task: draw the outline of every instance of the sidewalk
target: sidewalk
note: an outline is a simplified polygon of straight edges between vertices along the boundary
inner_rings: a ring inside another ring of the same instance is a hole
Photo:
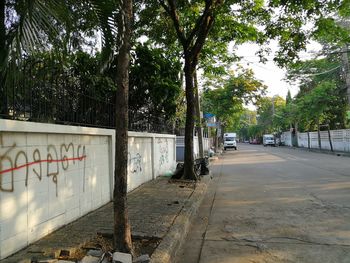
[[[192,183],[179,182],[169,182],[169,178],[161,177],[153,181],[146,183],[128,194],[128,206],[133,238],[148,240],[159,240],[160,243],[152,255],[152,263],[168,262],[175,254],[178,248],[188,231],[190,221],[195,214],[202,200],[208,184],[211,181],[210,176],[204,176],[196,186]],[[27,263],[34,257],[39,260],[51,258],[62,250],[69,251],[73,251],[85,244],[99,233],[103,233],[108,235],[112,235],[113,220],[113,207],[111,202],[104,206],[61,228],[56,231],[6,259],[0,261],[2,263],[13,263],[18,262]]]

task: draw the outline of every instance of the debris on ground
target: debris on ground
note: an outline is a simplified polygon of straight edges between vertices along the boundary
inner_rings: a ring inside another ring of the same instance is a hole
[[[127,253],[118,252],[114,252],[113,255],[113,262],[118,263],[132,263],[132,255]]]

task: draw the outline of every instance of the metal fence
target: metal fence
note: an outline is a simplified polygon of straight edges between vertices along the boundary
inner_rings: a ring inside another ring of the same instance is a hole
[[[103,90],[96,88],[93,83],[82,82],[75,74],[75,72],[65,71],[58,67],[50,67],[50,70],[46,69],[45,74],[37,69],[37,64],[32,63],[15,78],[9,80],[6,86],[0,87],[0,118],[16,120],[38,122],[106,128],[115,128],[116,113],[115,98],[116,92],[107,88]],[[141,109],[136,118],[134,113],[129,113],[129,130],[134,131],[164,133],[174,133],[174,125],[165,120],[160,117],[155,117],[143,116]]]
[[[4,105],[0,116],[4,118],[16,120],[51,123],[100,127],[109,128],[114,127],[115,111],[115,105],[108,98],[102,99],[97,99],[91,90],[85,90],[85,88],[80,88],[80,92],[68,86],[58,88],[50,85],[39,86],[22,83],[24,84],[6,89],[2,95]]]

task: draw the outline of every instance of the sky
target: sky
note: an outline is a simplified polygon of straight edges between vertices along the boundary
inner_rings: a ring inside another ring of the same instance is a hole
[[[278,95],[284,98],[286,97],[288,90],[290,90],[292,96],[294,96],[298,93],[299,87],[296,85],[291,85],[284,80],[286,70],[279,67],[272,61],[273,57],[267,57],[268,61],[265,63],[259,63],[259,58],[254,54],[259,50],[258,45],[254,44],[244,44],[236,48],[236,54],[242,57],[240,64],[246,67],[252,68],[255,74],[256,78],[264,82],[264,84],[268,86],[267,92],[267,96],[271,97],[275,95]],[[320,49],[320,45],[316,43],[312,43],[307,46],[307,52],[301,52],[299,56],[305,59],[312,58],[314,53]],[[277,43],[273,42],[270,47],[272,51],[277,50]]]

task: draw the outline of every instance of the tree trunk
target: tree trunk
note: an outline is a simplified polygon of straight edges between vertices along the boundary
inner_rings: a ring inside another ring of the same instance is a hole
[[[6,47],[6,36],[5,15],[5,0],[0,0],[0,99],[0,115],[6,116],[7,114],[7,97],[5,83],[5,70],[7,57],[7,53],[8,51]]]
[[[198,63],[199,56],[205,43],[205,41],[214,22],[214,10],[222,4],[222,1],[205,1],[205,7],[203,12],[198,19],[196,26],[189,32],[185,32],[181,25],[180,16],[178,14],[177,1],[173,0],[167,0],[167,5],[164,0],[159,0],[160,4],[168,14],[173,22],[177,37],[183,48],[185,63],[184,70],[185,74],[187,109],[186,113],[185,140],[184,172],[184,178],[187,179],[198,180],[197,176],[194,171],[193,143],[195,104],[195,96],[193,78],[194,72]]]
[[[307,134],[308,138],[308,149],[310,149],[310,134],[308,130]]]
[[[202,120],[200,114],[200,103],[198,86],[197,73],[195,69],[194,74],[194,83],[195,95],[196,113],[196,117],[197,131],[198,137],[199,153],[199,157],[202,158],[204,157],[203,139]]]
[[[115,156],[114,193],[113,192],[114,210],[114,247],[117,251],[130,253],[132,249],[131,230],[128,217],[127,200],[127,175],[128,153],[128,101],[129,79],[130,51],[131,30],[132,16],[132,0],[123,0],[121,3],[121,7],[118,24],[119,43],[119,51],[117,57],[117,85],[118,87],[116,97],[116,143],[115,147],[116,151]]]
[[[193,138],[194,132],[194,125],[195,103],[195,96],[194,91],[193,76],[195,68],[192,65],[190,57],[189,59],[189,54],[185,54],[185,64],[184,68],[185,76],[186,89],[185,91],[187,103],[186,115],[185,132],[185,142],[184,165],[184,178],[191,180],[198,180],[197,176],[194,171],[194,159],[193,148],[194,142]]]

